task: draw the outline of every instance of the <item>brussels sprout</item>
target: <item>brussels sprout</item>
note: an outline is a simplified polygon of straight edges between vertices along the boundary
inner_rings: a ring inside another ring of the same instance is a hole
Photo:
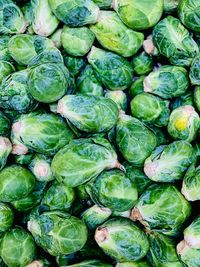
[[[14,66],[10,63],[6,61],[0,61],[0,82],[1,84],[4,78],[5,78],[10,74],[15,71],[15,70]]]
[[[60,49],[62,45],[61,40],[62,29],[57,29],[51,36],[50,38],[53,42],[56,48]]]
[[[28,232],[21,228],[14,228],[6,232],[3,237],[1,243],[1,256],[4,262],[10,267],[18,267],[25,266],[30,263],[32,262],[35,257],[36,251],[36,247],[34,241],[32,237]]]
[[[186,242],[183,239],[177,246],[177,253],[178,253],[181,260],[185,265],[183,266],[193,267],[197,267],[199,265],[200,259],[200,250],[194,249],[188,246]]]
[[[9,139],[5,137],[0,136],[0,170],[3,169],[6,164],[7,160],[8,157],[12,150],[12,145]]]
[[[51,159],[45,155],[37,154],[35,154],[32,159],[30,163],[29,164],[29,168],[34,175],[37,180],[41,182],[48,182],[55,179],[54,178],[51,169]]]
[[[132,222],[128,219],[124,218],[114,218],[109,220],[102,225],[96,229],[95,238],[96,242],[105,253],[116,260],[122,262],[131,261],[135,261],[139,260],[145,256],[149,249],[149,244],[147,238],[143,232]]]
[[[95,229],[104,222],[110,217],[112,212],[109,208],[105,208],[97,206],[98,205],[93,205],[93,206],[89,208],[85,211],[83,213],[81,217],[82,217],[82,219],[86,225],[90,230],[94,230]]]
[[[14,218],[14,214],[12,210],[8,205],[4,203],[0,203],[0,232],[3,232],[8,230],[13,224]]]
[[[150,267],[150,265],[147,261],[143,260],[135,262],[128,262],[118,263],[114,266],[117,267]]]
[[[166,126],[168,123],[170,112],[170,111],[168,107],[169,106],[169,102],[162,99],[156,96],[144,92],[144,93],[139,94],[134,97],[130,104],[131,106],[131,112],[133,116],[143,121],[144,122],[153,124],[159,127]]]
[[[144,40],[143,44],[143,48],[146,53],[151,56],[157,56],[159,55],[159,51],[158,50],[155,46],[153,42],[153,37],[154,36],[150,35]]]
[[[10,61],[11,59],[11,58],[8,48],[8,43],[10,39],[10,37],[6,35],[2,35],[1,37],[0,35],[0,60],[5,61]]]
[[[17,200],[27,196],[30,192],[32,192],[35,186],[35,178],[30,171],[23,167],[16,165],[12,165],[4,168],[0,173],[0,201],[7,202],[9,202]]]
[[[94,198],[99,204],[109,208],[112,210],[120,211],[124,211],[128,210],[132,208],[136,202],[138,195],[137,189],[135,183],[134,183],[127,177],[125,175],[122,171],[113,169],[114,170],[106,171],[102,172],[95,180],[93,184],[93,191],[92,193]]]
[[[101,97],[92,96],[72,95],[67,95],[62,98],[58,103],[57,112],[68,120],[76,127],[80,130],[86,132],[92,133],[105,132],[109,130],[116,124],[118,117],[118,109],[116,104],[111,100],[107,98]]]
[[[135,80],[134,81],[131,86],[129,90],[129,93],[131,97],[132,98],[141,93],[144,92],[144,88],[143,84],[145,77],[146,76],[141,76],[139,77]]]
[[[110,52],[97,48],[93,46],[88,56],[88,60],[91,65],[92,65],[94,69],[99,75],[99,77],[104,85],[109,89],[114,90],[123,90],[125,89],[131,84],[132,80],[132,74],[133,70],[131,65],[127,60],[120,56],[114,53]]]
[[[47,210],[55,210],[68,211],[72,204],[75,198],[75,194],[73,189],[66,186],[62,184],[60,184],[56,181],[54,181],[52,185],[50,187],[46,192],[41,202],[41,205]]]
[[[0,104],[3,109],[15,110],[19,113],[25,113],[31,111],[37,107],[37,103],[31,95],[28,90],[27,82],[28,80],[28,75],[29,71],[27,69],[17,72],[15,72],[8,76],[4,79],[1,85],[0,96]]]
[[[189,143],[185,141],[176,141],[168,145],[158,146],[153,152],[150,157],[146,159],[144,167],[144,171],[147,176],[152,180],[158,182],[172,182],[178,180],[182,180],[184,173],[190,165],[191,165],[195,158],[195,151],[193,147]]]
[[[67,265],[67,267],[112,267],[112,265],[101,261],[99,260],[86,260],[84,261],[70,265]]]
[[[199,8],[200,10],[200,4],[198,0],[179,0],[178,10],[178,14],[180,19],[185,26],[190,29],[197,32],[200,32],[200,21],[199,16],[200,18],[200,13]]]
[[[54,256],[57,256],[61,254],[68,254],[73,253],[79,250],[83,247],[86,242],[87,238],[87,229],[84,223],[79,219],[66,213],[57,211],[53,211],[49,212],[45,212],[40,215],[35,217],[33,216],[28,223],[28,229],[32,234],[38,246],[42,247],[45,250],[50,254]]]
[[[125,171],[126,177],[127,177],[131,180],[133,184],[135,184],[139,195],[141,195],[146,188],[150,185],[152,184],[152,182],[144,173],[142,169],[135,167],[132,166],[126,162],[124,165],[126,172]]]
[[[94,0],[92,1],[98,5],[100,9],[110,9],[111,5],[113,0]]]
[[[162,15],[163,9],[163,0],[142,0],[138,2],[137,0],[114,0],[113,3],[113,8],[118,14],[122,21],[129,27],[135,30],[142,30],[147,29],[153,26],[158,22]]]
[[[127,57],[134,55],[139,49],[142,45],[144,39],[144,35],[142,33],[136,32],[135,32],[124,25],[118,16],[114,11],[101,11],[96,24],[90,26],[90,28],[95,35],[100,44],[106,49],[107,49],[116,53],[122,56]]]
[[[170,139],[170,138],[165,130],[165,128],[158,128],[154,126],[150,126],[152,127],[149,127],[153,132],[155,135],[157,139],[157,146],[169,144],[171,140]]]
[[[164,12],[168,13],[172,13],[172,12],[176,11],[177,8],[180,0],[164,0]]]
[[[20,34],[14,36],[10,38],[8,45],[9,52],[12,57],[18,64],[23,65],[29,65],[34,58],[39,54],[46,50],[51,49],[52,49],[54,45],[52,41],[51,40],[41,36],[37,36],[25,34]]]
[[[144,80],[144,91],[147,92],[152,93],[161,97],[165,99],[169,99],[175,97],[177,97],[185,93],[189,85],[188,77],[186,69],[182,67],[174,66],[162,66],[156,71],[150,73]]]
[[[32,28],[33,17],[33,13],[32,6],[31,2],[28,2],[24,4],[21,9],[24,15],[26,21],[28,25],[28,27],[26,31],[28,32],[26,33],[33,34],[34,34],[33,27]]]
[[[93,1],[89,0],[49,0],[49,3],[53,12],[56,16],[56,17],[67,25],[71,27],[75,27],[82,26],[88,24],[96,23],[99,11],[98,7]]]
[[[52,34],[56,29],[59,23],[58,19],[56,18],[52,12],[48,2],[48,0],[31,0],[33,18],[32,23],[33,29],[36,34],[43,36],[48,36]]]
[[[121,109],[125,111],[126,111],[127,107],[127,98],[126,94],[122,91],[118,90],[120,91],[113,91],[107,90],[105,94],[105,97],[108,98],[112,99],[117,105],[119,110]]]
[[[44,194],[44,192],[46,188],[46,183],[42,182],[40,182],[36,181],[36,184],[33,192],[32,192],[25,197],[18,200],[16,200],[12,202],[11,203],[16,210],[20,212],[26,212],[32,209],[39,204],[40,204],[42,198]]]
[[[116,129],[116,142],[118,146],[120,151],[125,159],[133,165],[136,166],[142,166],[145,160],[152,152],[155,148],[157,144],[156,136],[154,135],[152,131],[147,128],[144,124],[137,119],[130,116],[124,114],[120,114],[120,117],[117,124]]]
[[[92,178],[100,174],[104,169],[108,169],[115,168],[123,169],[123,166],[118,162],[116,153],[113,149],[110,143],[105,139],[95,137],[97,138],[79,139],[72,141],[55,155],[52,162],[52,170],[58,182],[61,182],[70,187],[75,187],[88,181]]]
[[[86,27],[75,28],[71,28],[66,26],[64,26],[61,36],[61,41],[64,48],[67,53],[72,56],[83,56],[87,54],[92,46],[93,42],[94,42],[95,36],[91,30]]]
[[[3,112],[0,111],[0,136],[5,136],[5,137],[10,135],[11,125],[10,126],[10,121]]]
[[[200,217],[198,216],[184,231],[184,239],[186,242],[188,246],[194,249],[200,249]]]
[[[193,106],[193,95],[191,91],[187,91],[179,97],[175,99],[170,104],[172,105],[170,105],[172,109],[175,109],[179,107],[188,105]]]
[[[163,234],[156,232],[150,232],[148,236],[150,247],[149,253],[147,255],[148,260],[151,262],[152,266],[159,267],[169,267],[171,266],[176,267],[180,267],[184,266],[182,264],[179,260],[176,251],[175,243],[173,239]]]
[[[76,58],[78,57],[73,57],[64,55],[63,58],[64,56],[64,63],[66,67],[67,67],[71,74],[72,74],[76,77],[86,65],[86,60],[83,58],[80,57]]]
[[[196,106],[199,112],[200,110],[200,86],[196,86],[194,93],[194,101]]]
[[[199,53],[199,49],[197,43],[193,39],[186,28],[181,24],[179,20],[171,16],[168,16],[162,20],[154,27],[153,34],[153,41],[157,48],[160,53],[164,56],[168,58],[171,64],[183,66],[189,66],[195,56]]]
[[[192,201],[200,200],[200,166],[197,166],[196,168],[195,164],[192,164],[186,173],[183,180],[182,187],[181,191],[187,200]]]
[[[131,218],[135,220],[139,220],[146,228],[153,230],[172,236],[177,234],[185,220],[189,217],[191,212],[191,208],[189,203],[182,195],[174,185],[155,184],[150,186],[144,191],[135,207],[132,212]]]
[[[132,62],[133,67],[133,71],[138,75],[143,75],[147,74],[151,71],[153,70],[153,60],[152,56],[147,54],[147,53],[143,51],[139,54],[133,57]]]
[[[168,131],[172,138],[176,140],[181,139],[186,141],[191,142],[196,138],[200,125],[200,119],[198,114],[192,106],[188,105],[186,105],[173,110],[170,116],[168,127]]]
[[[196,56],[192,62],[189,73],[190,80],[193,86],[194,85],[200,85],[200,74],[199,70],[200,64],[200,56]]]
[[[47,64],[43,64],[33,67],[30,71],[28,79],[28,88],[29,92],[37,101],[45,103],[51,103],[58,100],[66,93],[68,86],[68,82],[69,74],[68,70],[64,66],[54,63],[45,63]]]
[[[31,153],[27,154],[21,155],[16,155],[14,156],[15,160],[16,163],[22,165],[26,165],[30,164],[31,161],[34,155]]]
[[[92,67],[93,66],[87,65],[77,78],[76,82],[77,88],[77,93],[79,93],[83,95],[87,95],[102,96],[103,94],[103,89],[102,85],[97,76],[97,75]]]
[[[1,0],[0,7],[0,33],[3,34],[11,34],[24,33],[27,27],[27,23],[22,12],[18,6],[13,2],[9,0]]]
[[[17,141],[21,144],[26,146],[30,149],[36,152],[47,155],[52,155],[56,153],[60,149],[71,141],[74,137],[74,135],[67,126],[65,122],[59,117],[55,115],[50,113],[36,112],[32,112],[32,113],[21,115],[17,120],[12,126],[12,132],[13,140]]]

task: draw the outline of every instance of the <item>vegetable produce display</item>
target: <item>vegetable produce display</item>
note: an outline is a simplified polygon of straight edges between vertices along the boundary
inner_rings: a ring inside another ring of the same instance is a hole
[[[200,0],[0,0],[0,267],[200,267],[200,76]]]

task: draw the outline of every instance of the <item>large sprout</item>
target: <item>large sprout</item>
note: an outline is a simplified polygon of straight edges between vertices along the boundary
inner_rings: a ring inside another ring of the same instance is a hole
[[[84,223],[79,219],[66,213],[57,211],[53,211],[49,212],[45,212],[37,216],[32,215],[32,216],[28,222],[28,229],[34,237],[36,243],[50,254],[54,256],[63,255],[73,253],[79,250],[83,247],[86,242],[87,238],[87,229]],[[47,228],[45,227],[47,222],[49,222],[49,227]]]
[[[113,3],[113,7],[114,9],[118,14],[123,22],[129,27],[135,30],[142,30],[147,29],[153,26],[158,22],[162,15],[163,9],[163,0],[143,0],[139,1],[135,0],[114,0]]]
[[[192,145],[185,141],[176,141],[168,145],[158,146],[153,152],[150,157],[147,158],[144,165],[144,171],[147,176],[152,180],[158,182],[171,182],[182,179],[184,174],[187,169],[195,159],[195,151]]]
[[[182,66],[189,66],[192,62],[193,58],[199,53],[199,48],[197,44],[192,37],[188,31],[181,23],[178,19],[171,16],[168,16],[162,20],[154,27],[153,34],[153,41],[156,46],[161,54],[167,58],[168,58],[171,64]]]
[[[97,243],[103,251],[111,257],[118,261],[122,262],[131,261],[135,261],[139,260],[144,257],[149,249],[149,244],[147,238],[143,232],[141,231],[139,227],[134,224],[130,219],[120,218],[114,218],[107,221],[102,225],[97,228],[95,234],[95,239]]]
[[[11,210],[10,206],[4,203],[0,203],[0,219],[1,217],[0,224],[0,232],[4,232],[8,230],[13,225],[14,219],[14,213],[12,209]]]
[[[148,229],[157,231],[167,235],[173,236],[178,234],[182,225],[190,215],[191,211],[191,207],[189,203],[183,196],[175,186],[171,185],[156,184],[150,186],[144,191],[132,212],[131,219],[138,220]]]
[[[118,16],[114,11],[101,11],[96,24],[92,25],[90,28],[95,35],[100,44],[104,47],[104,48],[117,53],[118,54],[122,56],[127,57],[134,55],[139,49],[142,45],[144,39],[144,35],[142,33],[136,32],[132,30],[125,26]]]

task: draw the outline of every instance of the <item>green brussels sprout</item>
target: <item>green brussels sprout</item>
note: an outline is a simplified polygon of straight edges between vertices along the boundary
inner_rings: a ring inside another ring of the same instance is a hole
[[[187,200],[192,201],[200,200],[200,166],[198,166],[196,167],[193,163],[187,171],[183,179],[182,187],[181,191]]]
[[[51,159],[45,155],[37,154],[35,154],[32,158],[32,159],[29,164],[29,168],[34,175],[36,179],[37,180],[41,182],[47,182],[51,181],[55,179],[53,176],[51,169]]]
[[[51,49],[52,49],[54,45],[52,41],[51,40],[41,36],[25,34],[20,34],[14,36],[10,38],[8,45],[9,52],[12,57],[18,64],[23,65],[29,65],[34,58],[39,54],[46,50]]]
[[[12,150],[12,145],[9,139],[5,137],[0,136],[0,170],[3,169],[7,162],[8,157],[10,154]]]
[[[162,20],[154,27],[153,34],[153,41],[157,48],[160,53],[164,56],[168,58],[171,64],[183,66],[189,66],[194,58],[199,52],[199,48],[197,44],[193,39],[187,29],[181,24],[179,20],[171,16],[168,16]]]
[[[175,12],[178,6],[180,0],[164,0],[164,12],[166,13],[170,13]]]
[[[94,0],[92,1],[98,5],[100,9],[110,9],[111,5],[113,0]]]
[[[60,99],[66,92],[68,87],[68,83],[69,73],[67,69],[63,66],[59,64],[53,63],[45,63],[47,64],[42,64],[34,67],[30,70],[28,78],[28,90],[29,92],[37,101],[45,103],[51,103],[56,101]]]
[[[147,74],[151,71],[153,70],[153,60],[152,56],[147,54],[147,53],[143,51],[139,54],[133,57],[132,62],[134,74],[135,72],[138,75],[143,75]]]
[[[181,260],[184,264],[184,266],[193,267],[197,267],[199,265],[200,259],[200,250],[198,249],[194,249],[187,245],[187,244],[183,239],[177,246],[177,252]]]
[[[147,176],[152,180],[158,182],[173,182],[177,180],[181,180],[187,168],[191,165],[195,158],[195,151],[193,147],[188,142],[180,140],[182,141],[175,141],[168,145],[163,145],[156,148],[153,152],[150,157],[146,159],[144,166],[144,171]]]
[[[6,61],[0,61],[0,83],[2,83],[3,79],[7,77],[7,76],[15,71],[15,70],[14,66],[10,63]]]
[[[27,23],[22,12],[18,6],[12,1],[8,0],[1,0],[0,7],[0,33],[3,34],[13,34],[24,33],[27,27]]]
[[[14,218],[14,214],[12,210],[8,205],[4,203],[0,203],[0,232],[4,232],[8,230],[13,224]]]
[[[200,56],[196,56],[192,62],[189,73],[190,80],[193,86],[194,85],[200,85],[200,74],[199,70],[200,64]]]
[[[179,97],[175,99],[170,104],[172,105],[170,105],[173,110],[179,107],[188,105],[193,106],[193,95],[191,91],[187,91]]]
[[[166,65],[168,66],[162,66],[157,70],[153,72],[150,73],[144,80],[144,91],[150,93],[152,93],[161,97],[165,99],[169,99],[175,97],[177,97],[185,93],[188,88],[189,85],[188,76],[186,69],[182,67],[176,66],[170,66]]]
[[[74,56],[83,56],[87,54],[92,46],[93,42],[94,42],[95,36],[93,32],[89,29],[87,27],[71,28],[67,26],[64,26],[61,36],[61,42],[65,50],[69,55]]]
[[[10,61],[11,59],[11,58],[8,48],[8,43],[10,39],[10,36],[5,35],[1,35],[3,36],[0,36],[0,60],[5,61]]]
[[[143,260],[135,262],[128,262],[118,263],[114,266],[117,267],[150,267],[150,265],[147,261]]]
[[[99,77],[102,82],[108,89],[115,90],[122,90],[126,89],[130,85],[132,81],[133,71],[131,64],[125,59],[117,54],[100,49],[93,46],[88,56],[88,60],[91,65],[93,66],[94,70],[98,73]]]
[[[149,28],[153,26],[158,22],[162,15],[163,11],[163,0],[142,0],[138,2],[137,0],[114,0],[113,3],[113,8],[118,14],[122,21],[129,27],[135,30],[144,30]]]
[[[185,26],[190,29],[196,32],[200,32],[200,28],[199,19],[200,13],[199,8],[200,10],[200,4],[198,0],[179,0],[178,10],[178,14],[180,19]]]
[[[21,144],[26,146],[30,149],[36,152],[47,155],[53,155],[60,149],[64,146],[68,144],[74,137],[74,135],[63,120],[55,114],[39,112],[32,112],[32,113],[21,115],[17,120],[12,126],[12,138]]]
[[[33,110],[37,107],[37,103],[29,92],[27,84],[28,80],[28,76],[29,72],[28,69],[26,69],[21,71],[12,73],[4,79],[1,85],[0,96],[0,104],[3,109],[15,110],[19,113],[25,113]]]
[[[147,238],[143,232],[132,222],[128,219],[118,217],[120,218],[114,218],[107,221],[102,225],[96,229],[95,235],[95,239],[97,243],[104,252],[106,254],[118,261],[122,262],[131,261],[135,261],[139,260],[144,257],[147,253],[149,249],[149,244]]]
[[[200,125],[200,119],[198,114],[195,110],[193,106],[187,105],[180,107],[173,110],[170,116],[169,121],[168,127],[168,131],[171,137],[176,140],[181,139],[186,141],[191,142],[196,138]]]
[[[31,163],[29,162],[31,162],[34,155],[31,153],[27,154],[21,155],[16,155],[14,156],[15,160],[15,163],[18,164],[23,165],[27,165]]]
[[[125,26],[116,13],[117,12],[111,11],[101,11],[96,24],[90,26],[90,28],[95,35],[100,44],[106,49],[107,49],[116,53],[124,57],[129,57],[135,54],[139,49],[141,47],[144,40],[144,36],[143,33],[136,32],[132,30]]]
[[[135,96],[132,100],[130,104],[131,106],[131,112],[133,116],[139,119],[144,122],[153,124],[159,127],[166,126],[167,126],[170,114],[170,111],[168,107],[169,105],[169,101],[164,100],[157,96],[152,95],[144,92]]]
[[[129,93],[131,97],[132,98],[141,93],[144,92],[144,88],[143,84],[145,77],[146,76],[141,76],[139,77],[135,80],[133,82],[129,90]]]
[[[157,231],[170,236],[176,235],[185,221],[190,215],[191,211],[191,207],[189,203],[178,190],[174,185],[155,184],[150,186],[144,191],[132,212],[131,218],[134,220],[138,220],[148,229]]]
[[[61,39],[62,29],[57,29],[51,36],[50,38],[53,42],[56,48],[60,49],[62,46]]]
[[[0,201],[7,202],[9,202],[21,199],[21,198],[25,197],[34,190],[35,184],[35,178],[30,171],[25,168],[21,166],[16,165],[12,165],[4,168],[0,173]]]
[[[10,135],[11,125],[10,121],[4,113],[0,111],[0,136],[2,136],[6,137]]]
[[[52,170],[58,182],[61,182],[70,187],[75,187],[79,185],[83,184],[88,181],[100,174],[103,170],[107,169],[116,168],[123,169],[123,166],[118,162],[116,153],[109,142],[107,140],[100,137],[92,138],[79,139],[72,141],[57,153],[54,157],[52,163]]]
[[[176,252],[176,248],[175,243],[173,239],[165,235],[158,232],[151,232],[148,234],[149,246],[150,244],[150,249],[147,255],[148,260],[151,262],[152,266],[159,267],[171,267],[169,266],[178,267],[183,267],[182,263],[179,261],[178,256]]]
[[[12,201],[11,203],[12,205],[17,211],[22,212],[26,212],[31,210],[40,203],[46,189],[46,183],[42,182],[40,182],[36,181],[36,184],[34,190],[27,196],[18,200]]]
[[[28,232],[23,229],[18,227],[19,228],[14,228],[9,231],[6,232],[3,237],[1,243],[1,256],[4,262],[10,267],[18,267],[25,266],[30,263],[32,262],[35,257],[36,253],[36,248],[35,243],[32,237]]]
[[[160,55],[158,50],[154,44],[153,41],[153,37],[154,36],[150,35],[144,40],[143,44],[143,48],[146,53],[151,56],[158,56]]]
[[[46,192],[41,202],[41,204],[45,210],[53,210],[68,211],[70,208],[75,198],[75,194],[73,188],[68,187],[62,184],[60,184],[56,181],[54,181],[50,187]]]
[[[125,159],[130,163],[135,166],[141,166],[143,165],[145,160],[152,152],[155,148],[157,144],[157,140],[156,137],[152,131],[145,126],[142,122],[137,119],[130,116],[121,113],[116,127],[116,142],[119,149]]]
[[[95,260],[91,259],[93,260],[87,260],[77,263],[70,265],[72,264],[65,266],[68,267],[112,267],[113,265],[104,262],[99,260]]]
[[[200,230],[200,217],[198,216],[184,231],[184,239],[188,246],[194,249],[200,249]]]
[[[87,238],[87,229],[84,223],[79,219],[66,213],[57,211],[52,211],[50,212],[45,212],[40,215],[31,217],[28,223],[28,229],[34,237],[36,244],[46,250],[50,255],[57,256],[61,254],[68,254],[73,253],[79,250],[83,247],[86,242]]]
[[[122,91],[121,90],[117,91],[113,91],[107,90],[105,94],[105,97],[108,98],[112,99],[117,105],[119,110],[121,109],[125,111],[126,111],[127,107],[127,98],[126,94]]]
[[[48,0],[31,0],[32,10],[32,14],[33,18],[32,22],[32,26],[35,33],[42,36],[48,36],[52,34],[56,29],[58,27],[59,21],[52,12],[50,6],[48,2]]]
[[[194,93],[194,102],[199,112],[200,110],[200,86],[196,86]]]
[[[72,123],[76,127],[80,130],[86,132],[90,133],[94,133],[105,132],[111,129],[117,122],[119,112],[116,104],[111,100],[107,98],[94,96],[74,95],[65,95],[58,103],[57,112]]]
[[[64,55],[63,57],[64,59],[64,63],[66,67],[67,67],[71,74],[73,74],[75,77],[78,76],[81,71],[86,65],[86,60],[84,58],[78,57],[73,57]]]
[[[84,95],[88,95],[101,96],[103,95],[103,89],[102,85],[97,76],[97,75],[92,67],[93,66],[87,65],[82,71],[76,80],[77,89],[77,93]]]
[[[141,195],[146,188],[153,183],[152,182],[147,176],[146,176],[141,168],[134,167],[132,166],[127,162],[126,162],[122,165],[124,165],[126,171],[125,174],[127,178],[128,176],[129,180],[131,180],[133,184],[135,184],[139,195]]]
[[[88,228],[88,229],[92,230],[96,229],[96,228],[107,220],[111,215],[112,211],[108,208],[100,207],[96,205],[93,205],[93,206],[84,211],[82,215],[81,216],[82,219]]]
[[[137,189],[135,183],[127,177],[126,176],[123,171],[112,169],[114,170],[106,171],[102,172],[95,180],[92,187],[93,188],[93,192],[92,192],[94,200],[101,205],[102,205],[109,208],[114,211],[126,211],[132,208],[136,202],[138,195]]]
[[[89,193],[87,192],[87,188],[88,184],[86,183],[84,184],[82,184],[77,187],[76,188],[76,193],[79,200],[83,203],[89,203],[90,206],[91,202],[91,199]]]
[[[71,27],[79,27],[88,24],[96,23],[99,12],[99,8],[98,7],[93,1],[89,0],[49,0],[49,3],[53,12],[59,20],[63,22],[67,25]]]
[[[24,4],[21,9],[24,15],[26,21],[28,25],[27,30],[26,28],[26,32],[30,34],[34,34],[33,27],[32,28],[33,17],[33,13],[32,6],[31,2],[28,2]]]

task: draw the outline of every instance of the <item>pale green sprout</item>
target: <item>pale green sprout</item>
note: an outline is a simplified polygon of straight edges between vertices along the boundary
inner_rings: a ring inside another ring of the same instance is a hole
[[[182,240],[177,246],[177,252],[181,260],[185,265],[190,267],[194,267],[198,266],[198,265],[200,261],[200,250],[198,249],[194,249],[189,246],[185,241],[186,240]]]
[[[56,47],[56,48],[60,49],[62,46],[61,40],[61,36],[63,29],[57,29],[50,37],[50,38],[53,42]]]
[[[184,230],[183,235],[184,233],[184,239],[187,244],[190,248],[196,249],[200,249],[200,218],[199,216]]]
[[[0,170],[3,169],[7,162],[8,157],[10,154],[12,150],[12,145],[9,139],[5,137],[0,136]]]
[[[125,111],[126,111],[127,107],[127,98],[126,94],[122,91],[121,90],[115,91],[107,90],[104,97],[109,98],[114,101],[117,105],[119,110],[121,109]]]

